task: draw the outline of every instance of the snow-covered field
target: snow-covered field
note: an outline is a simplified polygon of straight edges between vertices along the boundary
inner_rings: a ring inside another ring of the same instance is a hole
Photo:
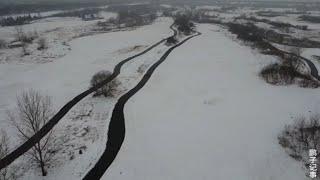
[[[293,117],[303,114],[308,115],[312,112],[317,112],[320,107],[319,91],[315,89],[303,89],[296,86],[280,87],[268,85],[262,80],[258,78],[258,72],[262,66],[272,61],[272,57],[254,54],[250,48],[239,45],[226,36],[219,27],[212,25],[199,25],[197,29],[204,34],[191,40],[173,52],[163,64],[159,67],[146,86],[131,99],[125,108],[126,114],[126,139],[117,157],[102,179],[137,179],[141,180],[156,179],[210,179],[229,180],[233,179],[242,180],[282,180],[286,179],[295,180],[301,180],[306,179],[302,165],[290,158],[278,144],[277,136],[285,124],[293,122]]]
[[[55,109],[59,108],[72,98],[89,87],[89,83],[93,74],[101,70],[107,70],[112,71],[114,66],[120,61],[145,49],[149,46],[171,35],[172,31],[169,28],[173,20],[166,18],[159,18],[154,24],[142,27],[132,31],[127,31],[101,34],[79,38],[69,42],[72,49],[67,55],[51,63],[39,64],[0,64],[0,75],[1,79],[0,88],[0,115],[1,119],[0,123],[2,127],[9,125],[6,119],[6,110],[14,106],[16,96],[24,90],[35,89],[45,93],[52,97]],[[70,179],[78,179],[99,155],[105,141],[108,124],[109,111],[112,110],[115,98],[107,99],[100,99],[88,97],[75,107],[71,111],[58,125],[55,129],[57,136],[57,141],[61,142],[63,146],[62,153],[54,165],[59,168],[49,169],[48,178],[53,179],[67,177]],[[139,78],[142,74],[137,72],[138,68],[144,64],[147,68],[153,61],[157,60],[167,46],[162,45],[142,57],[134,60],[135,63],[130,63],[123,67],[123,71],[119,77],[123,90],[130,88]],[[21,178],[24,179],[38,179],[38,173],[32,169]],[[77,156],[79,148],[85,151],[82,159]],[[5,130],[14,137],[14,131],[10,126]],[[19,141],[13,141],[12,146],[18,145]],[[76,158],[68,163],[70,158]],[[79,118],[79,116],[84,115],[84,117]]]
[[[66,55],[71,49],[69,43],[72,39],[76,38],[85,34],[92,33],[95,26],[97,22],[102,20],[84,21],[80,18],[70,17],[53,17],[49,18],[46,18],[34,21],[30,24],[28,24],[21,26],[24,33],[29,34],[36,34],[37,37],[32,44],[28,45],[26,49],[31,54],[23,57],[21,48],[0,49],[0,63],[17,63],[21,64],[32,63],[44,63],[53,61],[57,59]],[[16,27],[10,26],[12,27],[0,27],[0,39],[5,41],[9,44],[17,38],[17,32]],[[37,42],[41,38],[46,40],[48,48],[43,50],[37,50],[38,45]],[[106,19],[113,17],[117,17],[115,13],[103,12],[102,16]]]
[[[173,51],[158,68],[144,87],[125,105],[126,131],[125,140],[117,157],[102,179],[122,180],[126,179],[139,180],[189,179],[218,180],[307,180],[303,164],[290,158],[278,143],[277,137],[285,125],[293,122],[295,117],[302,115],[308,116],[320,111],[319,89],[300,88],[296,85],[286,86],[273,86],[260,79],[258,74],[262,67],[276,61],[275,57],[263,55],[238,41],[225,29],[217,25],[197,24],[197,30],[203,34],[195,37]],[[15,107],[16,96],[25,90],[34,89],[52,97],[54,109],[57,110],[74,97],[88,88],[92,76],[97,72],[103,70],[112,71],[115,65],[124,59],[140,52],[159,41],[174,34],[169,27],[173,21],[169,18],[158,18],[153,24],[122,31],[96,34],[91,32],[99,20],[83,21],[79,18],[45,18],[23,26],[25,32],[37,32],[39,36],[48,39],[49,48],[43,51],[37,50],[35,43],[28,47],[31,53],[27,56],[21,56],[21,48],[0,49],[0,129],[5,127],[10,136],[12,150],[22,142],[17,141],[15,129],[6,119],[6,111]],[[169,47],[163,43],[146,53],[125,64],[117,78],[121,83],[119,92],[115,97],[101,98],[86,97],[72,109],[58,124],[54,129],[54,140],[58,147],[55,159],[48,171],[48,176],[43,179],[38,169],[23,156],[14,163],[24,168],[24,173],[19,179],[39,180],[44,179],[52,180],[61,179],[75,180],[83,177],[97,161],[103,151],[106,142],[109,122],[114,105],[119,97],[138,83],[146,69],[160,58]],[[233,12],[219,13],[220,18],[230,21],[244,13],[253,14],[258,10],[239,9]],[[15,27],[0,27],[0,38],[9,42],[15,39]],[[319,49],[303,49],[302,56],[311,59],[320,71],[320,62],[312,56],[320,54]],[[294,15],[276,17],[270,20],[302,24]],[[312,24],[310,34],[320,32],[320,25]],[[105,19],[117,16],[113,13],[101,12],[101,16]],[[202,9],[212,9],[211,14],[217,14],[215,6],[203,6]],[[263,27],[272,28],[269,24],[259,23]],[[290,48],[278,45],[279,48]]]
[[[199,7],[200,10],[202,8],[206,10],[206,14],[212,16],[218,16],[218,18],[225,22],[229,22],[233,21],[237,18],[242,16],[249,17],[254,17],[260,19],[266,19],[275,22],[289,23],[295,26],[309,26],[307,31],[300,30],[295,28],[290,28],[290,32],[286,32],[282,29],[276,28],[269,24],[258,22],[253,22],[260,27],[265,28],[276,31],[280,33],[284,33],[293,36],[297,38],[310,38],[318,41],[320,40],[319,36],[320,32],[320,23],[312,23],[300,20],[299,17],[304,14],[291,14],[285,12],[295,12],[297,11],[290,8],[265,8],[258,9],[242,8],[240,7],[236,9],[227,11],[216,10],[215,11],[213,7],[209,8],[205,6]],[[262,11],[269,12],[282,12],[278,16],[272,17],[259,16],[257,13]],[[319,11],[308,11],[309,15],[315,16],[319,16]]]
[[[148,46],[168,36],[172,33],[169,27],[172,20],[164,19],[159,19],[155,24],[142,27],[134,31],[129,31],[108,33],[85,37],[76,39],[70,42],[72,49],[67,55],[53,62],[44,64],[0,64],[1,82],[0,87],[1,110],[9,105],[17,93],[24,89],[32,88],[46,91],[55,98],[55,102],[59,106],[63,104],[72,97],[88,87],[90,79],[94,73],[100,70],[113,70],[114,65],[123,59],[142,50],[140,49],[123,53],[119,53],[116,51],[139,45],[142,46]],[[62,97],[55,97],[55,95],[60,96]]]
[[[313,62],[313,63],[319,71],[320,67],[320,60],[316,58],[319,57],[320,57],[320,49],[318,48],[300,48],[301,54],[299,54],[303,57],[308,59]],[[289,52],[291,51],[289,50],[295,47],[290,46],[282,45],[274,43],[272,43],[274,46],[284,51]]]

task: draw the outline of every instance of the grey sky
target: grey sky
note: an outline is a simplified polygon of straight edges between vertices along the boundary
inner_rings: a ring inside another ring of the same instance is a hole
[[[0,0],[0,2],[18,3],[29,2],[69,2],[67,1],[78,2],[76,1],[80,2],[80,1],[84,2],[101,1],[109,1],[107,0]],[[310,2],[310,0],[251,0],[254,1],[296,1],[300,2],[302,1],[306,2]],[[238,1],[236,0],[223,0],[226,1]],[[140,1],[138,0],[132,0],[135,1]],[[240,1],[245,1],[243,0],[237,0]],[[142,1],[146,1],[144,0],[139,0]],[[216,0],[211,0],[214,1]],[[194,0],[196,1],[198,0]],[[218,0],[220,1],[222,0]],[[247,1],[249,0],[245,0]]]
[[[49,3],[60,2],[107,2],[107,0],[0,0],[0,2],[4,3],[15,4],[33,3],[44,3],[51,2]]]
[[[51,2],[49,3],[60,2],[58,3],[67,2],[108,2],[108,0],[0,0],[0,2],[5,3],[16,4],[33,3],[46,3]],[[300,2],[315,2],[320,1],[320,0],[251,0],[251,1],[276,1],[275,2],[279,1],[283,1]],[[149,0],[133,0],[135,2],[142,1],[144,2]],[[243,1],[245,0],[223,0],[226,1]],[[213,2],[216,0],[212,0]],[[248,0],[245,1],[250,1]],[[116,0],[112,0],[114,1]],[[129,1],[131,0],[127,0]],[[194,0],[196,1],[198,0]],[[218,0],[220,1],[222,0]]]

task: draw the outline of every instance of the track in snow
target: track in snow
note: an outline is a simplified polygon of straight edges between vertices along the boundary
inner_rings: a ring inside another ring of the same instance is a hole
[[[74,98],[62,107],[48,122],[48,123],[43,126],[40,130],[24,143],[9,154],[0,160],[0,170],[6,167],[22,155],[28,151],[45,136],[49,133],[58,122],[80,101],[87,96],[111,81],[115,78],[120,74],[121,67],[126,63],[133,59],[142,55],[148,52],[166,40],[166,38],[154,44],[145,50],[133,56],[127,58],[118,63],[115,67],[113,72],[111,76],[96,86],[89,89],[83,92]]]
[[[116,157],[120,149],[125,137],[125,119],[123,110],[126,102],[144,86],[150,78],[153,73],[160,64],[165,61],[168,56],[173,50],[181,45],[190,39],[201,34],[198,32],[197,34],[189,37],[167,50],[161,58],[149,68],[140,81],[135,87],[119,98],[113,110],[109,126],[108,139],[106,145],[105,150],[101,156],[98,161],[90,171],[86,175],[82,180],[91,180],[100,179],[107,170],[112,163]],[[170,28],[177,32],[171,26]]]

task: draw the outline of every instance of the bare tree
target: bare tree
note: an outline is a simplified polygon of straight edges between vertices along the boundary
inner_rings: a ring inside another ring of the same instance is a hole
[[[38,38],[39,36],[38,32],[36,30],[32,32],[28,32],[26,33],[23,28],[23,26],[15,26],[16,36],[16,40],[26,43],[32,43],[34,39]]]
[[[49,96],[45,96],[34,90],[24,91],[20,96],[17,97],[17,106],[15,110],[8,113],[9,119],[17,129],[19,137],[22,141],[26,141],[33,135],[39,131],[49,120],[53,113],[51,100]],[[26,155],[30,156],[32,161],[39,165],[43,176],[47,175],[46,167],[47,167],[53,159],[52,138],[52,131],[35,145]]]
[[[4,158],[9,152],[9,139],[7,134],[4,130],[0,130],[0,159]],[[15,171],[15,167],[11,166],[5,168],[1,170],[0,171],[0,180],[9,180],[16,179]]]
[[[6,156],[9,152],[8,137],[5,131],[1,130],[1,134],[0,135],[1,135],[0,144],[0,159],[1,159]],[[5,180],[9,179],[8,174],[8,168],[5,168],[0,171],[0,180]]]
[[[22,42],[25,36],[25,34],[22,26],[15,26],[16,35],[16,39]]]
[[[29,54],[27,50],[28,45],[27,44],[28,39],[24,31],[22,26],[15,26],[16,34],[16,39],[21,42],[22,51],[23,55],[27,55]]]

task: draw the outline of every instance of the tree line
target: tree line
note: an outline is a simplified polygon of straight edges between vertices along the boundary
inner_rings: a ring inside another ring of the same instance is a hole
[[[29,14],[29,15],[13,17],[12,16],[3,18],[0,21],[0,25],[3,26],[11,26],[22,25],[27,24],[34,20],[40,19],[42,17],[38,16],[33,16]]]

